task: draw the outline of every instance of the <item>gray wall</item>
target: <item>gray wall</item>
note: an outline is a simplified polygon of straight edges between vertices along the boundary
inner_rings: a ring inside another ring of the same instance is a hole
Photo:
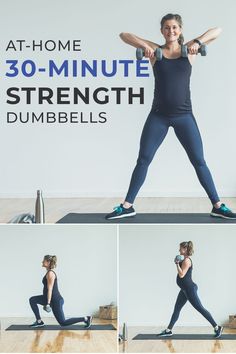
[[[150,66],[151,78],[136,78],[133,73],[129,78],[124,78],[120,75],[114,78],[58,78],[50,79],[43,75],[32,78],[2,79],[0,83],[1,96],[0,100],[1,132],[0,148],[4,153],[1,159],[0,196],[33,196],[36,189],[41,187],[47,196],[119,196],[126,192],[132,171],[137,157],[140,134],[151,105],[153,92],[153,80],[152,71]],[[232,44],[232,35],[234,28],[236,4],[235,0],[227,0],[220,2],[206,0],[203,7],[197,2],[190,2],[186,0],[165,2],[154,0],[143,2],[121,0],[117,6],[111,6],[110,0],[93,1],[69,0],[66,5],[62,0],[42,1],[33,5],[30,0],[23,0],[13,4],[6,1],[1,2],[0,26],[2,37],[0,46],[1,50],[1,72],[5,72],[4,60],[8,58],[31,59],[42,66],[47,64],[48,59],[54,59],[61,62],[65,59],[107,60],[135,58],[135,50],[121,41],[118,36],[121,31],[133,32],[141,37],[162,43],[159,27],[160,18],[168,12],[180,13],[183,17],[185,39],[190,40],[216,25],[224,28],[221,36],[209,46],[209,53],[207,58],[198,57],[193,67],[192,86],[193,109],[203,137],[206,159],[214,177],[220,194],[224,196],[236,196],[235,182],[236,169],[228,152],[236,149],[235,131],[236,121],[234,116],[235,96],[235,64],[236,48]],[[126,86],[145,87],[145,106],[124,104],[117,106],[112,98],[110,105],[98,107],[93,103],[88,106],[76,106],[72,105],[40,107],[35,102],[29,107],[23,104],[9,109],[39,112],[48,110],[57,111],[83,111],[86,117],[90,111],[96,113],[105,110],[108,115],[108,123],[104,125],[33,125],[6,125],[5,114],[8,108],[5,102],[5,89],[11,86],[48,86],[54,88],[58,86],[99,87]],[[205,196],[185,153],[171,130],[151,167],[145,184],[139,196]],[[32,53],[28,51],[5,54],[5,44],[11,39],[61,40],[72,39],[82,39],[82,54],[54,53]]]
[[[200,298],[204,306],[210,311],[217,322],[222,323],[228,320],[228,315],[235,314],[236,305],[235,256],[236,243],[235,234],[235,226],[226,225],[218,226],[187,225],[157,226],[131,225],[133,226],[121,226],[119,234],[120,242],[120,322],[126,322],[130,325],[144,325],[164,326],[168,325],[179,289],[176,283],[176,267],[173,260],[179,249],[179,242],[192,240],[195,248],[195,253],[192,257],[193,263],[193,279],[198,285]],[[208,322],[187,302],[176,325],[181,326],[208,326]]]
[[[45,254],[56,254],[58,258],[58,264],[56,271],[58,278],[59,289],[65,301],[64,311],[66,316],[81,316],[96,312],[100,305],[106,305],[117,299],[117,263],[116,259],[117,251],[116,226],[99,225],[93,226],[73,226],[37,225],[15,226],[1,226],[0,248],[1,270],[1,288],[0,317],[27,316],[34,317],[27,301],[30,296],[42,294],[42,285],[41,280],[45,273],[45,269],[41,267],[41,262]],[[48,315],[43,311],[42,316]]]

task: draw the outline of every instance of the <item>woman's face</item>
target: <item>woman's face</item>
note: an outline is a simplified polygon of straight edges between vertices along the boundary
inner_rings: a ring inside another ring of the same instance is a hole
[[[42,263],[42,267],[48,268],[50,264],[50,262],[44,259],[43,259]]]
[[[187,252],[187,248],[181,247],[180,245],[179,251],[180,255],[182,255],[186,256]]]
[[[182,31],[177,21],[173,19],[171,20],[166,20],[161,30],[161,32],[163,35],[166,41],[166,42],[170,43],[178,40],[179,37]]]

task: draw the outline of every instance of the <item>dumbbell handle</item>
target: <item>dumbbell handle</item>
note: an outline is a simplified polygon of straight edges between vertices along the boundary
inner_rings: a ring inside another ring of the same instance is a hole
[[[201,51],[201,48],[202,47],[198,48],[198,53],[202,52]],[[189,52],[189,48],[187,48],[188,54]]]

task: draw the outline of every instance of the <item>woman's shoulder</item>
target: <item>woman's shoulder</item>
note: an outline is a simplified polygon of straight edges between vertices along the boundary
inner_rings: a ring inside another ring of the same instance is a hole
[[[192,259],[190,257],[186,257],[183,261],[183,263],[187,264],[188,265],[192,266]]]
[[[49,277],[56,277],[57,276],[54,270],[51,269],[47,271],[46,276]]]

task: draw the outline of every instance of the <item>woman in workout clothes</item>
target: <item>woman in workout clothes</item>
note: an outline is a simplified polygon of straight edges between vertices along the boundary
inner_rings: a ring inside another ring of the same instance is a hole
[[[85,323],[85,327],[88,328],[91,326],[92,320],[92,316],[71,318],[66,320],[64,315],[63,308],[64,300],[60,293],[58,289],[57,276],[53,269],[56,267],[57,257],[50,255],[46,255],[42,262],[42,267],[46,268],[46,274],[43,278],[43,295],[34,296],[29,299],[30,305],[35,315],[36,321],[30,327],[42,327],[45,325],[41,318],[39,311],[38,304],[43,305],[43,309],[47,312],[51,312],[52,311],[56,319],[61,326],[68,326],[77,323],[81,322]]]
[[[186,152],[191,162],[195,169],[199,181],[205,190],[212,204],[211,216],[233,219],[236,219],[236,214],[231,211],[225,204],[222,204],[218,195],[210,172],[204,158],[203,147],[200,133],[195,118],[193,114],[190,93],[190,78],[193,64],[199,49],[203,44],[208,44],[217,38],[221,32],[221,28],[214,28],[209,30],[200,36],[184,44],[188,47],[188,53],[187,57],[181,57],[181,47],[184,42],[182,31],[182,20],[180,15],[176,14],[168,14],[161,19],[161,31],[166,43],[162,46],[151,41],[142,39],[131,33],[121,33],[120,36],[124,42],[137,48],[143,48],[146,57],[150,59],[153,69],[155,80],[155,86],[154,97],[152,107],[143,128],[140,143],[140,148],[136,166],[133,172],[126,197],[120,205],[114,208],[114,211],[106,215],[106,219],[113,219],[134,216],[136,213],[133,207],[134,201],[146,177],[148,168],[157,150],[165,138],[167,134],[169,127],[173,127],[176,135]],[[155,48],[162,47],[162,60],[157,61],[154,54]]]
[[[157,336],[167,337],[172,335],[172,329],[177,321],[180,313],[184,305],[185,305],[188,300],[194,308],[205,317],[207,321],[209,321],[213,328],[215,333],[214,337],[218,339],[221,335],[224,327],[217,325],[217,324],[210,313],[203,307],[197,293],[199,287],[193,282],[192,277],[193,264],[190,257],[193,253],[193,245],[192,241],[180,243],[180,247],[179,251],[182,256],[183,260],[182,261],[176,257],[175,262],[177,269],[177,284],[181,289],[178,295],[170,322],[167,328]]]

